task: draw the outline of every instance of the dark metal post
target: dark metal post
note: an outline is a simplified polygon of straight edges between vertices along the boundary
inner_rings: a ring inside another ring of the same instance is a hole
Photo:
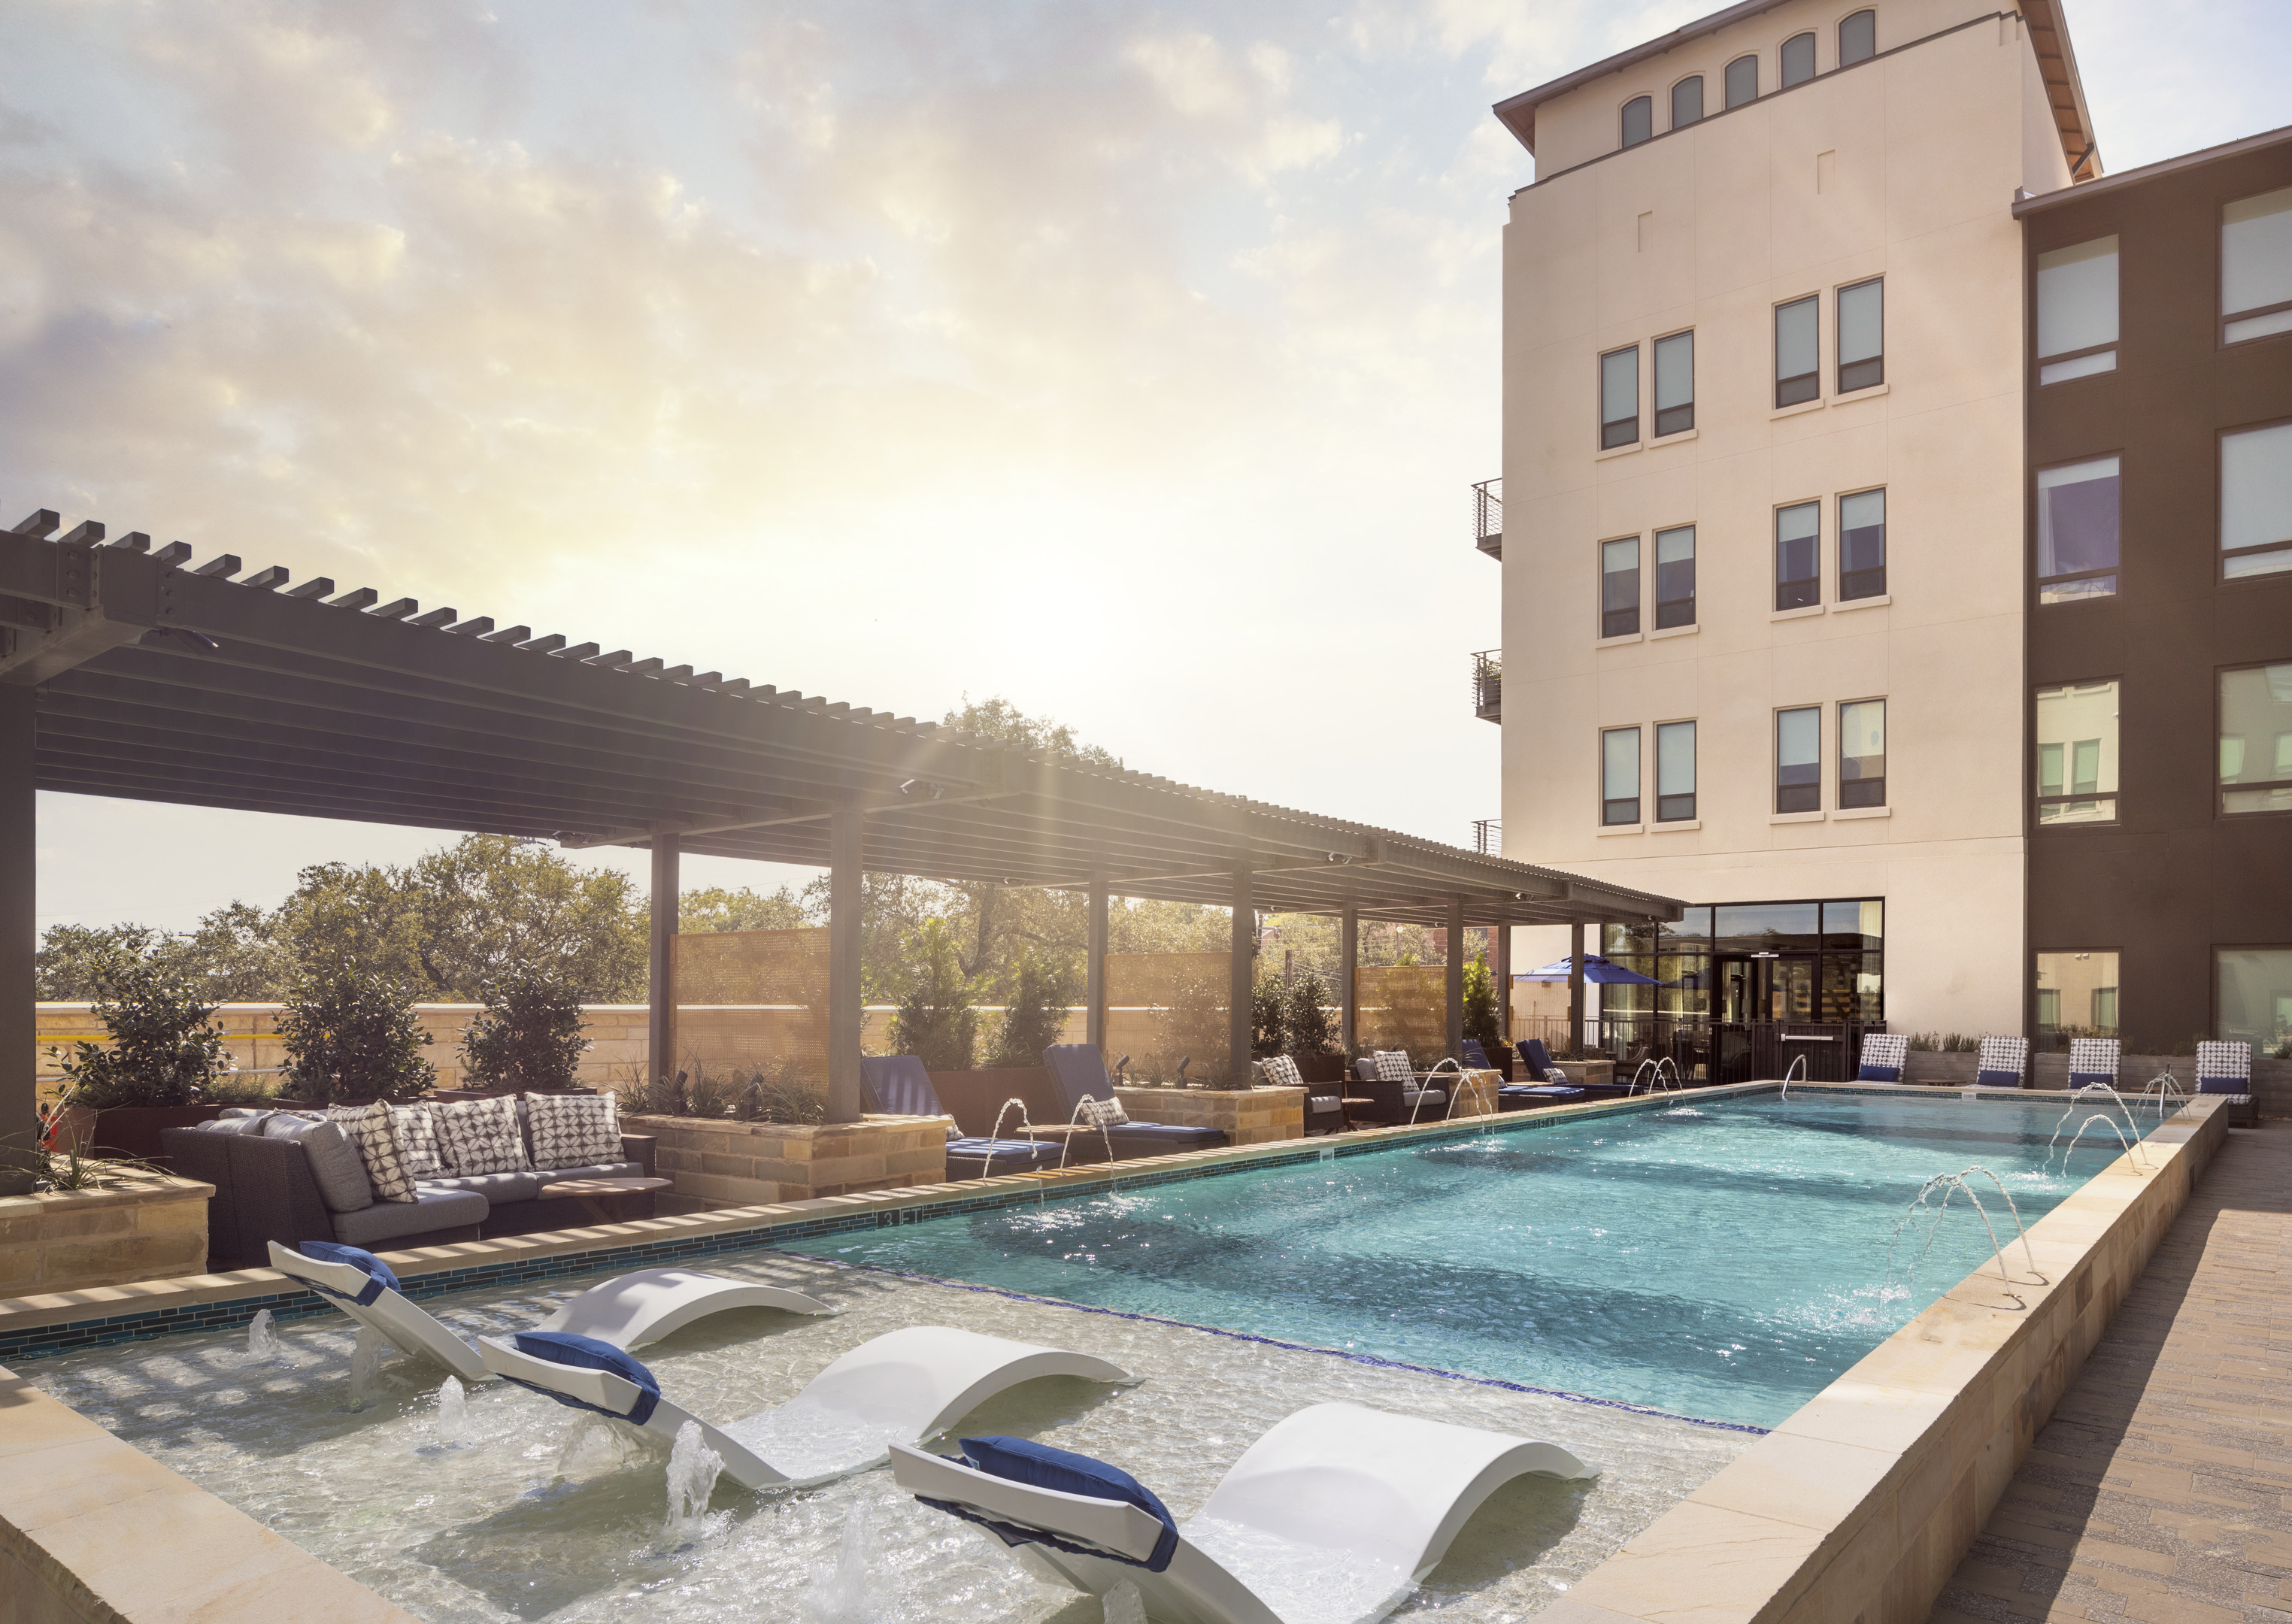
[[[1460,895],[1450,897],[1447,915],[1445,967],[1445,1001],[1447,1017],[1447,1057],[1462,1060],[1464,1032],[1463,1018],[1463,1000],[1465,965],[1465,898]]]
[[[1253,896],[1251,871],[1245,862],[1235,866],[1231,934],[1229,1087],[1247,1088],[1251,1061],[1256,921]]]
[[[1580,1052],[1584,1046],[1583,1039],[1585,1013],[1585,928],[1580,921],[1570,925],[1570,1038],[1571,1052]]]
[[[1505,921],[1491,928],[1491,971],[1498,1002],[1498,1036],[1508,1049],[1512,1041],[1512,925]]]
[[[1350,904],[1341,909],[1339,966],[1340,1044],[1349,1056],[1358,1048],[1358,1009],[1356,971],[1359,945],[1359,910]]]
[[[1107,1013],[1106,1009],[1105,962],[1109,937],[1109,897],[1107,883],[1102,879],[1092,879],[1087,889],[1086,999],[1086,1042],[1103,1049],[1106,1041]]]
[[[35,955],[36,948],[36,824],[34,754],[36,732],[34,688],[28,685],[0,685],[0,1170],[28,1167],[37,1106],[36,1017]],[[11,1172],[0,1170],[0,1194],[20,1194],[30,1186],[22,1171],[12,1175],[24,1190],[11,1187]]]
[[[654,1081],[672,1077],[676,1070],[674,1047],[675,1007],[674,941],[678,930],[681,895],[680,866],[681,838],[674,831],[656,831],[651,840],[650,1001],[648,1033],[648,1072]]]
[[[862,1113],[861,1058],[862,1002],[861,984],[862,913],[865,819],[857,800],[844,800],[835,807],[830,824],[828,1084],[827,1117],[831,1122],[858,1122]]]

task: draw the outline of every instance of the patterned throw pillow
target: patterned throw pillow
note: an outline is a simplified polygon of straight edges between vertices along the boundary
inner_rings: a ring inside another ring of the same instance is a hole
[[[327,1119],[338,1124],[358,1151],[375,1201],[408,1203],[416,1200],[413,1179],[406,1169],[394,1130],[391,1110],[385,1102],[376,1101],[363,1106],[331,1108]]]
[[[539,1169],[569,1169],[625,1161],[617,1122],[616,1097],[609,1092],[597,1095],[526,1094],[533,1164]]]
[[[510,1097],[432,1104],[429,1113],[438,1138],[440,1155],[451,1176],[468,1177],[499,1172],[532,1170],[520,1129],[515,1100]]]
[[[417,1180],[447,1177],[447,1170],[427,1105],[418,1103],[408,1105],[391,1105],[390,1112],[401,1157],[409,1176]]]
[[[1113,1099],[1085,1098],[1079,1107],[1083,1121],[1090,1127],[1102,1130],[1127,1123],[1130,1120],[1120,1102]]]
[[[1284,1087],[1303,1087],[1302,1075],[1294,1058],[1287,1056],[1273,1056],[1266,1057],[1263,1063],[1265,1080],[1268,1085]]]
[[[1373,1057],[1379,1081],[1395,1081],[1407,1085],[1414,1084],[1415,1079],[1409,1057],[1405,1050],[1375,1051]]]

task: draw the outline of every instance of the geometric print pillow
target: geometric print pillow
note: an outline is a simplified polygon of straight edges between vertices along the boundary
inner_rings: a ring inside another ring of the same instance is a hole
[[[1378,1081],[1409,1084],[1415,1081],[1409,1057],[1405,1050],[1373,1051]]]
[[[437,1137],[440,1156],[451,1175],[461,1177],[533,1170],[523,1143],[513,1097],[492,1098],[432,1104],[428,1112]]]
[[[618,1162],[625,1160],[614,1095],[609,1091],[594,1095],[529,1094],[525,1097],[535,1168],[559,1170]]]
[[[416,1198],[412,1177],[407,1170],[398,1145],[387,1102],[376,1101],[362,1107],[331,1107],[327,1119],[339,1125],[356,1148],[376,1200],[390,1202],[412,1202]]]
[[[447,1170],[440,1148],[436,1130],[429,1114],[429,1106],[419,1102],[409,1105],[391,1105],[390,1112],[400,1154],[409,1177],[417,1180],[447,1177]]]
[[[1267,1082],[1271,1086],[1303,1087],[1302,1075],[1294,1058],[1287,1056],[1274,1056],[1266,1057],[1263,1064]]]

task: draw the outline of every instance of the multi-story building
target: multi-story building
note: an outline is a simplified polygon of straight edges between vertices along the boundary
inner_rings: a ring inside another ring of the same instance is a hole
[[[1744,1021],[1853,1022],[1966,1033],[2100,1026],[2151,1041],[2230,1025],[2228,1001],[2274,998],[2292,889],[2292,756],[2275,765],[2286,617],[2272,559],[2292,417],[2291,290],[2234,257],[2233,241],[2277,268],[2281,220],[2258,204],[2281,149],[2267,141],[2105,181],[2067,34],[2050,0],[2004,13],[1962,0],[1752,0],[1499,104],[1497,113],[1537,157],[1537,181],[1513,195],[1506,233],[1503,509],[1483,499],[1480,545],[1504,564],[1503,650],[1476,665],[1476,707],[1502,724],[1505,832],[1544,860],[1703,904],[1653,941],[1612,928],[1602,946],[1667,985],[1607,992],[1606,1009]],[[2123,331],[2096,312],[2137,219],[2154,227]],[[2177,426],[2137,453],[2130,440],[2167,399]],[[1567,943],[1541,933],[1516,943],[1515,963],[1564,953]],[[2135,782],[2171,756],[2186,784]],[[2170,462],[2137,500],[2135,462]],[[2115,532],[2120,458],[2128,490],[2121,544]],[[2110,550],[2084,537],[2106,508]]]

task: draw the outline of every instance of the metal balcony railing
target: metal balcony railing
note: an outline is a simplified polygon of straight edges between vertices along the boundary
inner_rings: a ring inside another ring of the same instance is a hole
[[[1475,494],[1475,534],[1477,548],[1492,558],[1501,560],[1503,528],[1501,477],[1474,484],[1473,487]]]
[[[1473,820],[1475,853],[1499,857],[1502,853],[1501,820],[1494,818]]]
[[[1480,719],[1501,723],[1501,649],[1477,652],[1472,656],[1474,663],[1473,682],[1475,714]]]

